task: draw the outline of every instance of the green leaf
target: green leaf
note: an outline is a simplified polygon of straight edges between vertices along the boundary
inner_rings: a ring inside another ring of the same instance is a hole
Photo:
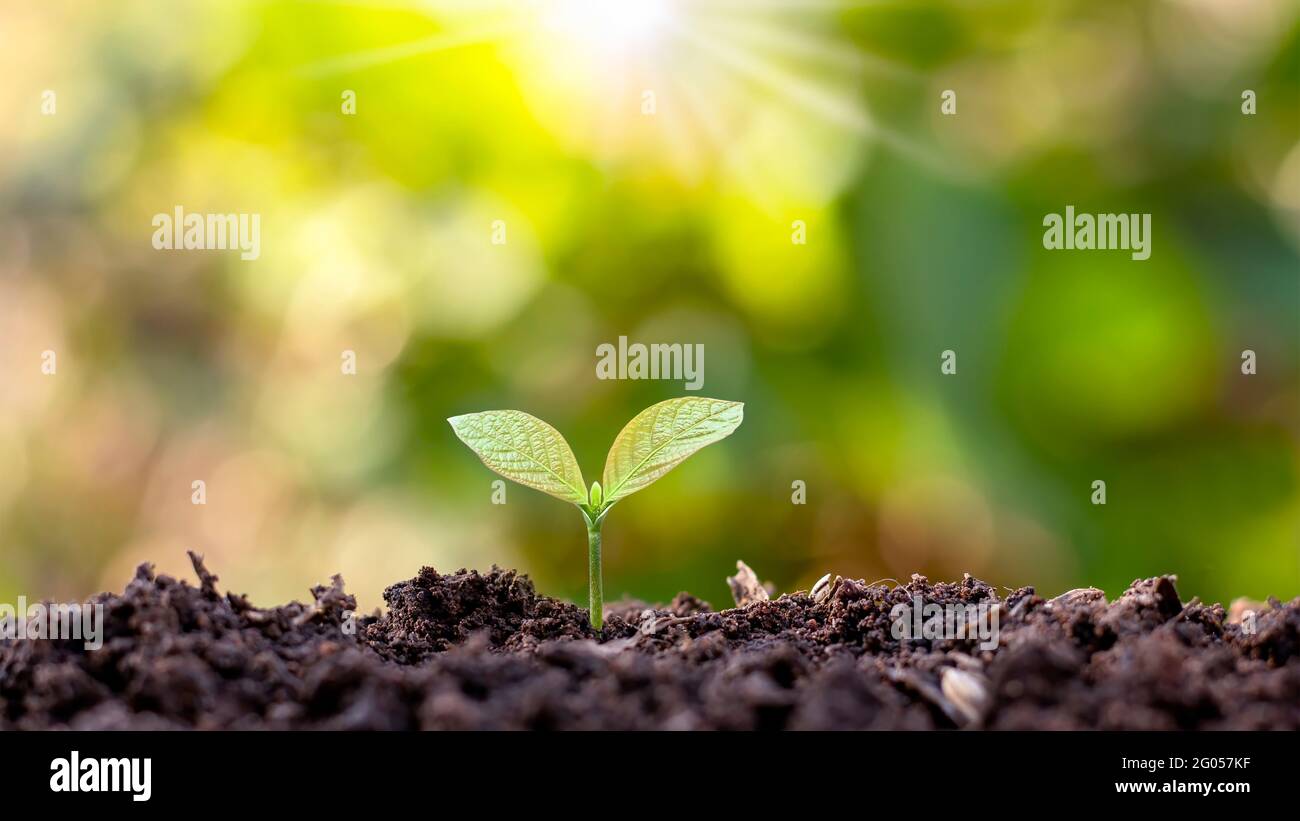
[[[604,471],[604,500],[607,505],[648,486],[700,449],[729,436],[743,421],[743,403],[699,397],[683,397],[658,403],[643,411],[627,424],[617,437],[608,455]]]
[[[517,410],[496,410],[457,416],[447,419],[457,436],[493,471],[520,484],[539,490],[566,501],[581,505],[587,502],[586,488],[578,463],[568,443],[555,428],[538,418]]]

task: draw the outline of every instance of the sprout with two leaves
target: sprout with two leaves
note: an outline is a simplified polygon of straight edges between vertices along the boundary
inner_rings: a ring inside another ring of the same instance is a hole
[[[587,525],[589,552],[589,611],[592,627],[600,631],[603,619],[603,596],[601,562],[601,526],[612,505],[653,483],[698,450],[731,434],[743,421],[743,403],[698,397],[685,397],[660,402],[639,413],[618,434],[608,454],[602,482],[593,482],[588,491],[571,447],[555,428],[538,418],[517,410],[488,411],[452,417],[448,420],[456,434],[494,473],[577,505]]]

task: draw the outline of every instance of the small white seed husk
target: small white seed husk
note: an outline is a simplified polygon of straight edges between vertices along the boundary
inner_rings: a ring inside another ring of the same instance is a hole
[[[966,719],[969,724],[977,724],[982,720],[990,704],[989,690],[986,679],[980,674],[958,669],[953,666],[942,669],[940,681],[941,692]]]

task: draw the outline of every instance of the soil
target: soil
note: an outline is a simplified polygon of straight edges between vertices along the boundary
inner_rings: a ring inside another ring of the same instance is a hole
[[[1111,604],[1095,589],[1073,591],[1048,602],[1027,587],[1004,595],[970,576],[957,583],[932,583],[918,575],[906,584],[839,579],[818,589],[818,599],[802,591],[719,611],[685,593],[663,607],[625,601],[611,606],[599,635],[588,625],[585,609],[538,594],[526,576],[500,569],[441,574],[430,568],[385,590],[388,614],[353,618],[356,603],[339,578],[312,590],[313,601],[260,610],[238,595],[218,592],[217,580],[193,554],[198,586],[141,568],[122,593],[96,596],[105,613],[104,646],[88,651],[81,641],[0,640],[0,729],[150,729],[157,728],[306,729],[1300,729],[1300,600],[1258,604],[1251,624],[1215,605],[1180,601],[1173,576],[1139,580]],[[995,649],[981,650],[979,639],[895,639],[890,610],[917,597],[930,604],[998,604],[1000,639]]]

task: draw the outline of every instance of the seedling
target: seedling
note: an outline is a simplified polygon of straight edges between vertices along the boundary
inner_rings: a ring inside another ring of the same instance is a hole
[[[603,475],[604,485],[595,480],[588,490],[570,445],[556,429],[542,420],[518,410],[498,410],[455,416],[448,420],[457,436],[493,471],[504,477],[576,505],[584,517],[588,534],[590,623],[597,631],[602,627],[603,591],[601,561],[601,526],[613,504],[653,483],[695,452],[730,435],[743,421],[743,403],[698,397],[684,397],[657,403],[638,414],[618,434],[607,456]]]

